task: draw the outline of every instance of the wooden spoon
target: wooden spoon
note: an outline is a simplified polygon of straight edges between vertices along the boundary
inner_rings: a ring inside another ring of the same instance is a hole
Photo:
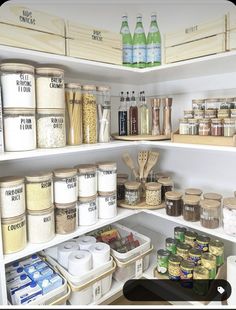
[[[143,178],[146,179],[149,173],[154,166],[157,162],[159,158],[159,152],[157,152],[149,151],[149,153],[148,160],[146,164],[144,173]]]
[[[139,170],[139,175],[141,181],[143,177],[144,169],[145,165],[148,159],[148,151],[140,151],[138,154],[138,158]]]
[[[134,175],[135,179],[138,179],[139,177],[138,173],[137,172],[133,161],[129,153],[128,152],[124,152],[126,153],[123,153],[122,158],[125,164],[130,168]]]

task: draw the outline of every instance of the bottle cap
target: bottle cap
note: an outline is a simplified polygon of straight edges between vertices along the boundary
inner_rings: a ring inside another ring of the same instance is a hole
[[[151,15],[151,17],[156,17],[157,15],[157,13],[156,12],[152,12]]]
[[[142,18],[142,14],[140,13],[139,13],[135,16],[138,18]]]
[[[127,17],[128,17],[128,14],[127,13],[123,13],[122,16],[122,18]]]

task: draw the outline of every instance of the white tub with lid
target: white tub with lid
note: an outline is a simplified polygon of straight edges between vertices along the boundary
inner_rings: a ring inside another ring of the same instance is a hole
[[[78,225],[84,226],[91,225],[95,224],[98,220],[97,203],[97,197],[95,194],[94,196],[83,198],[81,197],[78,202],[77,205],[78,213],[77,211],[78,217]]]
[[[116,162],[99,162],[101,163],[97,163],[98,168],[97,172],[98,178],[98,191],[103,192],[107,192],[116,191],[117,181],[117,166]]]
[[[82,164],[84,165],[80,165],[73,167],[77,169],[78,173],[78,197],[90,197],[96,195],[97,191],[97,184],[96,180],[97,176],[96,171],[97,170],[96,165]]]
[[[112,191],[114,192],[99,192],[98,199],[98,217],[102,219],[107,219],[115,217],[117,214],[117,198],[116,191]]]
[[[56,169],[58,170],[54,170],[54,202],[60,204],[65,204],[75,202],[77,201],[77,170],[75,169]]]

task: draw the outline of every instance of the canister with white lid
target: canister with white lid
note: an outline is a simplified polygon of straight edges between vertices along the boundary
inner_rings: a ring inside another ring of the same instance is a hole
[[[96,178],[97,180],[97,175],[96,173],[97,169],[96,165],[84,164],[73,167],[78,170],[78,197],[90,197],[96,195],[97,191],[97,185]]]
[[[84,226],[91,225],[95,224],[98,220],[97,203],[97,195],[95,195],[91,197],[84,197],[79,198],[79,200],[77,205],[78,213],[77,211],[78,217],[78,225]]]
[[[8,177],[1,177],[0,180],[0,197],[1,217],[4,218],[8,218],[15,217],[21,215],[25,212],[25,189],[24,178],[22,177],[10,176]]]
[[[97,163],[98,168],[97,172],[98,176],[98,191],[103,192],[107,192],[116,191],[117,183],[117,166],[116,162],[99,162],[101,163]]]
[[[70,169],[58,169],[54,170],[54,202],[60,204],[76,202],[77,200],[77,171],[76,169],[72,169],[68,168]]]
[[[0,65],[1,75],[2,96],[3,104],[3,108],[35,108],[35,86],[34,67],[30,65],[21,63],[4,63]]]
[[[114,192],[99,192],[98,199],[98,217],[102,219],[107,219],[115,217],[117,214],[117,196],[116,191],[112,191]]]

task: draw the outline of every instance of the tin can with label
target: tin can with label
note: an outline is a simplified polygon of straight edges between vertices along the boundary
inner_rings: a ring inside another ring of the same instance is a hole
[[[175,227],[174,231],[174,235],[175,239],[181,241],[179,242],[184,242],[185,240],[185,236],[186,228],[182,227]]]
[[[170,254],[170,252],[166,250],[162,249],[161,249],[157,251],[157,271],[162,274],[165,274],[167,272],[168,268],[168,261]]]
[[[169,278],[170,280],[174,280],[175,281],[180,280],[180,264],[183,258],[178,255],[171,255],[169,258],[168,264],[168,268]]]
[[[202,251],[203,252],[208,252],[209,250],[209,246],[210,238],[204,235],[199,235],[196,239],[196,248]]]
[[[167,238],[165,241],[166,246],[166,250],[167,250],[172,254],[176,254],[176,252],[177,240],[176,240],[172,238]]]

